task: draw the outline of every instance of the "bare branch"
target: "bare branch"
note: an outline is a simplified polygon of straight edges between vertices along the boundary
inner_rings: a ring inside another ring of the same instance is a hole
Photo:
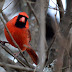
[[[3,45],[0,43],[0,46],[7,52],[15,58],[16,58],[18,62],[24,66],[27,66],[25,65],[29,66],[27,65],[26,61],[19,59],[22,57],[16,57],[13,53],[8,47]],[[29,64],[31,68],[34,68],[34,66],[30,64]]]
[[[52,9],[63,12],[67,12],[61,9],[60,10],[56,8],[54,8],[50,6],[47,7],[51,9]]]
[[[3,12],[1,12],[3,17],[6,22],[8,22],[8,18],[6,16]]]
[[[0,66],[4,67],[7,66],[8,68],[12,68],[18,70],[28,71],[29,72],[34,71],[34,69],[31,69],[26,67],[15,65],[9,64],[3,63],[5,62],[0,62]]]
[[[4,4],[5,0],[0,0],[0,13],[2,10],[2,8]]]
[[[24,66],[25,66],[24,63],[23,63],[15,56],[14,55],[12,51],[6,46],[5,46],[0,43],[0,46],[8,53],[18,60],[19,64],[20,63]]]
[[[5,62],[11,64],[16,64],[14,62],[5,56],[0,52],[0,62]]]
[[[55,34],[50,45],[46,51],[46,55],[48,55],[46,57],[45,66],[49,65],[48,64],[48,60],[49,52],[51,48],[55,41],[56,37],[55,35],[57,34]]]
[[[70,0],[65,0],[67,1],[66,6],[67,4],[66,11],[66,12],[62,20],[59,25],[60,25],[61,31],[65,38],[67,38],[68,35],[70,30],[71,26],[68,25],[71,25],[72,23],[72,1]],[[68,27],[69,26],[69,27],[67,31],[66,28]]]
[[[14,0],[8,5],[8,6],[3,9],[2,10],[2,11],[9,7],[9,5],[11,5]]]
[[[35,17],[37,21],[38,26],[39,26],[39,22],[34,10],[28,1],[27,4],[30,9]]]
[[[64,10],[63,5],[61,0],[57,0],[57,3],[59,7],[60,12],[59,10],[60,14],[60,22],[63,16],[64,16]],[[63,11],[61,11],[62,9]]]
[[[46,17],[45,12],[45,2],[47,1],[41,0],[39,2],[39,0],[38,1],[40,5],[39,10],[40,8],[39,12],[40,10],[39,14],[39,18],[38,16],[39,20],[40,27],[39,32],[39,48],[40,54],[39,52],[40,61],[40,65],[39,63],[40,67],[40,72],[44,71],[43,70],[43,69],[45,62],[46,55],[45,54],[45,15]]]

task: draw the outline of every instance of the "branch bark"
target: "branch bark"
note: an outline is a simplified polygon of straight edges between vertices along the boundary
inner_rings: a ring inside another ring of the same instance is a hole
[[[22,57],[16,57],[13,53],[7,46],[2,46],[4,45],[0,44],[1,47],[7,52],[15,58],[16,58],[19,63],[24,66],[28,66],[26,63],[26,61],[19,59]],[[30,67],[34,69],[34,66],[30,64],[29,63]]]
[[[39,26],[39,22],[34,10],[28,1],[27,4],[30,10],[31,10],[37,21],[38,26]]]
[[[72,1],[71,0],[67,0],[67,5],[66,12],[63,18],[62,19],[62,20],[59,25],[60,25],[61,31],[65,38],[67,38],[69,32],[71,27],[72,27],[71,23],[72,25]],[[70,27],[70,25],[71,25],[71,26]]]
[[[68,57],[69,59],[69,53],[67,49],[69,48],[69,46],[68,39],[67,39],[62,35],[61,30],[61,29],[57,23],[56,16],[55,14],[55,20],[56,32],[56,37],[58,41],[58,44],[60,48],[59,47],[57,59],[56,68],[55,72],[62,72],[61,67],[62,69],[63,64],[64,54],[65,51],[67,51]]]
[[[39,53],[40,61],[40,72],[44,71],[43,70],[43,68],[45,61],[45,57],[46,59],[45,55],[46,57],[45,52],[45,26],[46,28],[45,23],[45,2],[47,1],[41,0],[39,1],[40,5],[39,10],[40,8],[39,17],[40,28],[39,31],[39,47],[40,55]]]
[[[59,10],[60,16],[60,22],[63,17],[64,15],[64,10],[63,5],[61,0],[57,0],[57,2],[60,12]],[[62,10],[62,11],[61,12],[61,10]]]
[[[0,62],[0,66],[4,67],[7,66],[8,68],[12,68],[18,70],[26,71],[31,72],[35,70],[33,69],[31,69],[26,67],[15,65],[9,64],[3,63],[5,62]]]

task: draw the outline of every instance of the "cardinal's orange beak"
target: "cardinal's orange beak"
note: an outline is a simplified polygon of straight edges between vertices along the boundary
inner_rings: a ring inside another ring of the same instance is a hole
[[[25,17],[21,17],[19,21],[25,23]]]

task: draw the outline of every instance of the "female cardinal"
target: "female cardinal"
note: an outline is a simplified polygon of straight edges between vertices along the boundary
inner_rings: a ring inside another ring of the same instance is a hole
[[[38,57],[35,52],[31,47],[29,43],[31,41],[31,37],[30,33],[28,20],[29,16],[24,12],[20,12],[18,16],[16,16],[12,19],[9,21],[8,21],[6,25],[12,36],[23,52],[24,51],[26,50],[32,59],[35,64],[38,64]],[[6,29],[4,27],[4,32],[6,37],[8,41],[12,46],[16,47],[8,33]],[[30,48],[28,48],[23,45],[26,45]]]

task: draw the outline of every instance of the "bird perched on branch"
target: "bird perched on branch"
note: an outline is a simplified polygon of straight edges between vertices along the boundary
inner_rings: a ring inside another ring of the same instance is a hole
[[[29,24],[28,20],[29,16],[24,12],[20,12],[18,16],[16,16],[12,19],[9,21],[8,21],[6,25],[12,36],[23,52],[24,51],[26,50],[32,59],[35,64],[38,64],[38,57],[34,50],[32,49],[29,42],[31,41],[31,37],[29,28]],[[4,31],[6,38],[10,44],[16,48],[16,47],[8,33],[5,27],[4,30]],[[25,45],[29,47],[27,47],[23,46]]]

